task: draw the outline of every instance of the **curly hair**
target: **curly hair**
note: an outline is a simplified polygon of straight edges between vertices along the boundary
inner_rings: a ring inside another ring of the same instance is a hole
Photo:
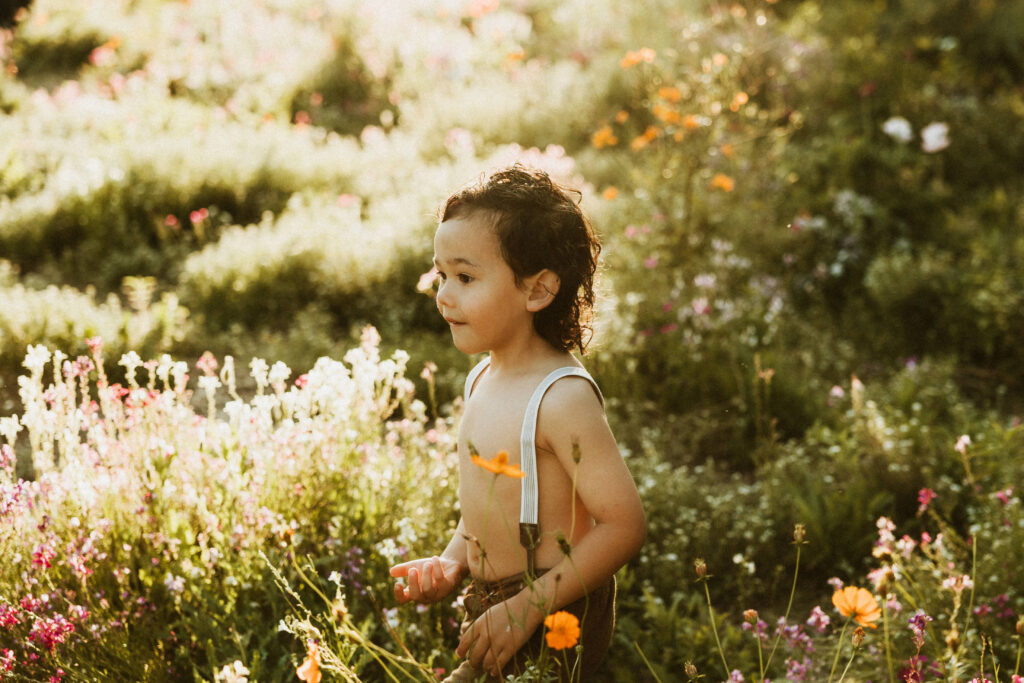
[[[518,286],[525,278],[547,268],[560,277],[560,287],[552,302],[534,315],[534,326],[539,335],[556,349],[566,351],[577,348],[584,353],[592,335],[592,312],[594,301],[594,279],[601,246],[588,220],[570,193],[580,196],[579,191],[559,186],[544,172],[517,164],[482,177],[477,181],[457,191],[448,198],[439,213],[440,222],[479,211],[490,213],[494,217],[491,226],[498,238],[503,258],[513,271]]]

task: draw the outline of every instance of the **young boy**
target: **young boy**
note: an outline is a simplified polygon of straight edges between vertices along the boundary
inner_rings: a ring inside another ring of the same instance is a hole
[[[468,573],[473,579],[464,602],[467,612],[456,653],[467,658],[446,681],[489,680],[522,671],[526,660],[540,651],[545,616],[561,610],[579,618],[582,650],[576,676],[589,681],[609,645],[614,619],[614,573],[638,553],[645,539],[645,519],[639,496],[606,420],[600,391],[570,350],[584,350],[599,243],[577,204],[544,173],[517,166],[497,172],[449,197],[443,208],[434,242],[439,284],[435,303],[450,327],[456,347],[467,354],[490,353],[467,377],[465,410],[458,435],[461,519],[442,555],[403,563],[392,567],[397,602],[432,603],[452,594]],[[569,648],[570,668],[576,650]]]

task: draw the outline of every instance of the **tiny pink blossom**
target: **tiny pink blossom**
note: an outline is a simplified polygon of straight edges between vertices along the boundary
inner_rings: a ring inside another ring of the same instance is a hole
[[[645,259],[644,264],[646,268],[651,269],[655,268],[658,264],[658,256],[652,256]]]

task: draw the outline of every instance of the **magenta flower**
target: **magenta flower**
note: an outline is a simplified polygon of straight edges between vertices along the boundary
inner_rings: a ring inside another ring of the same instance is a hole
[[[812,610],[809,618],[807,619],[806,623],[820,633],[823,633],[830,624],[830,618],[817,604]]]

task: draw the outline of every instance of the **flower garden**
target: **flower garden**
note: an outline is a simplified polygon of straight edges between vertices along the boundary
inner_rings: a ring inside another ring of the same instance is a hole
[[[817,0],[656,0],[647,3],[535,0],[208,0],[33,0],[0,12],[0,681],[434,681],[456,666],[459,600],[421,607],[394,604],[388,566],[441,549],[457,523],[454,452],[464,375],[475,361],[456,352],[428,293],[434,212],[449,192],[487,169],[521,160],[578,189],[604,244],[595,338],[584,361],[608,397],[608,415],[648,512],[648,544],[618,576],[617,629],[603,681],[1020,683],[1024,674],[1024,519],[1019,482],[1024,481],[1024,175],[1015,159],[1024,158],[1024,1],[828,3]],[[572,658],[579,626],[558,612],[545,623],[547,649],[522,681],[551,680],[551,661]],[[503,477],[515,468],[487,452],[478,462]]]

